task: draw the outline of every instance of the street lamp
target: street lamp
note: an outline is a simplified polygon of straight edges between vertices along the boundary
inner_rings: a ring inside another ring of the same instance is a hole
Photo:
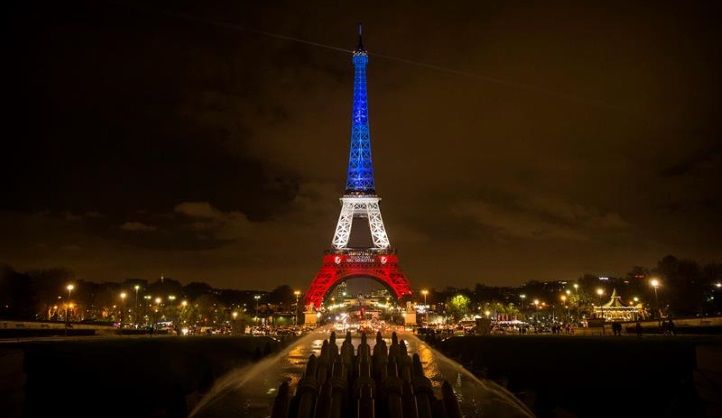
[[[255,314],[256,318],[258,318],[259,302],[259,301],[261,297],[260,295],[254,295],[254,298],[256,302],[256,310]]]
[[[138,326],[138,317],[139,313],[138,304],[138,294],[140,287],[137,283],[134,287],[135,293],[135,312],[134,317],[135,327],[137,330]]]
[[[602,296],[603,296],[605,292],[603,288],[602,289],[601,287],[596,289],[596,292],[599,297],[599,300],[602,317],[604,318],[603,305],[603,301]]]
[[[155,299],[155,303],[159,306],[157,306],[154,311],[155,315],[154,322],[154,326],[157,332],[158,328],[158,314],[160,309],[161,301],[162,303],[162,299],[161,297],[157,297]]]
[[[650,279],[650,284],[654,290],[655,298],[655,302],[658,318],[661,317],[659,310],[658,292],[657,290],[660,285],[660,281],[655,278]]]
[[[424,297],[424,304],[426,320],[427,326],[428,324],[428,314],[427,297],[428,293],[429,293],[427,289],[424,289],[420,291]]]
[[[294,326],[297,326],[298,324],[298,307],[299,299],[301,292],[298,290],[294,291],[294,293],[296,298],[296,302],[294,314]]]
[[[535,320],[535,322],[538,322],[539,320],[539,315],[538,311],[540,303],[541,302],[537,299],[534,299],[532,302],[535,308],[534,316]]]
[[[123,326],[124,313],[125,307],[125,300],[127,296],[126,292],[122,292],[120,293],[121,303],[122,301],[121,306],[120,325],[121,330]]]
[[[67,337],[67,331],[69,327],[69,310],[71,306],[70,305],[71,293],[74,288],[74,284],[67,284],[66,288],[68,292],[68,300],[66,304],[66,319],[65,334]]]

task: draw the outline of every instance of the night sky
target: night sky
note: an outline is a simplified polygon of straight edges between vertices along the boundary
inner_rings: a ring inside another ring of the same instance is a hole
[[[19,270],[64,266],[86,280],[114,281],[132,277],[154,279],[163,274],[185,282],[202,280],[219,287],[269,289],[283,283],[304,289],[319,267],[323,250],[329,247],[339,210],[348,153],[353,72],[350,53],[257,33],[263,31],[344,49],[355,47],[355,22],[363,21],[370,60],[368,69],[371,131],[377,187],[391,244],[400,250],[401,263],[414,286],[514,285],[529,280],[573,279],[585,273],[619,276],[635,265],[651,265],[666,254],[718,262],[722,260],[722,24],[718,2],[474,2],[432,2],[421,8],[413,2],[336,2],[314,3],[158,1],[19,2],[4,7],[3,19],[4,124],[0,205],[0,260]]]

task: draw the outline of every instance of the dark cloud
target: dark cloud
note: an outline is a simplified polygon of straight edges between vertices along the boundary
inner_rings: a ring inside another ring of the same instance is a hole
[[[310,5],[306,2],[275,4],[244,2],[76,2],[33,5],[17,2],[3,19],[9,60],[4,69],[9,107],[0,176],[6,180],[0,202],[0,259],[22,269],[63,265],[88,278],[109,279],[166,274],[184,280],[206,280],[219,287],[270,287],[281,281],[303,287],[316,271],[323,248],[328,247],[338,213],[348,146],[352,70],[348,55],[332,49],[266,36],[250,28],[343,48],[354,47],[354,23],[366,23],[366,45],[372,53],[369,68],[370,115],[378,189],[389,234],[413,282],[422,285],[467,285],[482,280],[497,284],[537,279],[571,278],[585,272],[612,275],[638,264],[650,264],[666,253],[709,260],[721,258],[722,166],[719,111],[722,104],[719,6],[713,2],[673,3],[616,2],[601,4],[474,2],[420,6],[414,2]]]

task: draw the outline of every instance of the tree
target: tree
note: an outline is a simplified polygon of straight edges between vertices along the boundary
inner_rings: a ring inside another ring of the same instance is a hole
[[[449,299],[448,304],[451,312],[455,319],[459,319],[465,315],[468,311],[469,306],[471,301],[469,297],[463,294],[459,293]]]
[[[36,311],[36,299],[34,294],[30,277],[26,274],[20,273],[13,270],[10,266],[0,265],[0,316],[11,318],[34,319]]]
[[[272,290],[269,294],[267,302],[282,305],[286,305],[290,306],[291,304],[295,303],[295,296],[290,286],[286,285],[281,285]]]
[[[192,282],[183,287],[183,293],[188,297],[193,300],[203,295],[212,293],[213,288],[206,283],[202,282]]]

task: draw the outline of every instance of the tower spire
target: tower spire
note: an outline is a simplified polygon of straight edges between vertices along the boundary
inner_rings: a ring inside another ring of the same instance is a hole
[[[362,38],[362,25],[359,23],[358,30],[359,40],[357,48],[354,50],[352,60],[354,67],[354,81],[351,138],[349,160],[346,185],[346,194],[375,194],[375,185],[371,153],[370,132],[368,118],[368,106],[366,74],[366,66],[368,62],[368,55],[363,45]]]
[[[363,37],[362,39],[363,31],[363,25],[360,21],[358,24],[358,42],[357,47],[355,51],[359,52],[363,51],[364,53],[365,51],[363,44]]]

